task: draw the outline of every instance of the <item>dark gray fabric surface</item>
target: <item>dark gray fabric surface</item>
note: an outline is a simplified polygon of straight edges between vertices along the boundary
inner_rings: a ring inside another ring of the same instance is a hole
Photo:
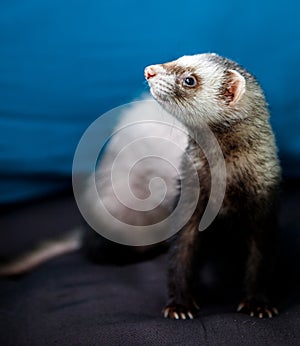
[[[78,252],[63,256],[47,263],[27,275],[14,279],[0,279],[0,345],[281,345],[300,345],[299,252],[300,218],[299,187],[289,186],[284,194],[281,215],[281,256],[276,289],[279,300],[280,316],[273,319],[258,319],[234,312],[239,298],[233,295],[234,289],[230,285],[205,297],[199,318],[187,321],[175,321],[163,319],[160,314],[166,298],[166,254],[150,260],[122,266],[107,265],[96,265],[89,262]],[[53,233],[57,234],[77,225],[81,220],[71,194],[16,207],[6,208],[0,219],[1,238],[0,249],[0,257],[6,258],[30,246],[30,244]]]

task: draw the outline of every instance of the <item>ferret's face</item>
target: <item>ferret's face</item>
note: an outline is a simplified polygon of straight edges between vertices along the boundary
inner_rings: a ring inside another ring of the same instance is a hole
[[[145,68],[145,77],[149,84],[151,93],[156,100],[168,111],[188,126],[198,126],[201,121],[211,122],[222,121],[224,109],[233,106],[229,103],[233,100],[234,85],[230,92],[230,84],[226,90],[226,79],[228,76],[223,66],[214,62],[212,58],[213,54],[199,54],[201,55],[185,56],[171,62],[162,64],[152,65]]]

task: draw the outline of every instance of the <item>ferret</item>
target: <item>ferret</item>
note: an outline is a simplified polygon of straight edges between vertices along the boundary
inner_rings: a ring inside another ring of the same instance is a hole
[[[237,63],[214,54],[200,54],[191,56],[184,56],[172,62],[148,66],[145,70],[145,77],[150,87],[151,94],[161,107],[188,130],[189,136],[175,135],[175,140],[181,143],[186,155],[177,156],[178,167],[185,182],[193,195],[191,172],[185,157],[194,163],[200,188],[200,192],[196,207],[188,221],[170,242],[168,280],[168,301],[163,310],[163,317],[174,319],[191,319],[197,316],[199,301],[197,283],[202,251],[207,237],[213,237],[213,244],[217,245],[218,238],[214,236],[219,229],[226,235],[230,233],[237,239],[244,239],[247,247],[243,254],[247,257],[245,269],[245,296],[238,307],[238,311],[259,317],[272,317],[278,313],[277,308],[269,301],[268,282],[272,268],[273,245],[277,227],[276,217],[279,186],[281,173],[274,136],[269,121],[269,112],[263,92],[256,79]],[[110,242],[93,231],[83,233],[79,229],[63,239],[54,240],[44,249],[40,248],[24,257],[0,268],[0,275],[20,274],[29,270],[55,255],[80,249],[87,253],[90,258],[100,262],[110,257],[112,261],[118,257],[121,262],[136,250]],[[197,145],[197,139],[203,135],[202,129],[208,126],[220,146],[224,159],[226,171],[226,186],[224,198],[217,216],[205,231],[199,231],[199,226],[210,196],[212,181],[212,169],[202,148]],[[150,176],[164,176],[171,188],[165,202],[155,215],[149,213],[148,217],[160,219],[168,208],[173,209],[183,191],[181,181],[173,185],[174,176],[160,170],[159,165],[150,165]],[[124,220],[128,217],[132,222],[137,216],[139,225],[147,224],[140,216],[129,212],[111,198],[111,187],[103,181],[102,190]],[[144,192],[145,171],[141,170],[139,174],[141,185],[137,189]],[[120,147],[111,147],[110,153],[119,151]],[[188,199],[183,209],[189,211],[190,207]],[[111,159],[107,156],[107,168]],[[116,141],[114,145],[120,145],[121,141]],[[124,166],[128,165],[125,157]]]
[[[246,241],[246,261],[244,279],[245,295],[237,310],[253,316],[270,318],[279,313],[269,300],[268,283],[272,269],[272,262],[277,226],[276,220],[278,195],[281,173],[274,136],[269,120],[269,113],[264,94],[256,78],[235,62],[215,54],[208,53],[182,57],[172,62],[148,66],[145,70],[145,77],[148,82],[152,96],[163,108],[185,125],[191,135],[186,152],[192,159],[196,168],[200,185],[200,194],[197,206],[190,219],[174,237],[170,250],[168,276],[168,301],[163,310],[164,317],[174,319],[192,319],[197,315],[198,307],[196,282],[198,273],[199,259],[206,236],[212,237],[219,229],[223,232],[235,232]],[[216,218],[205,231],[199,231],[199,226],[209,197],[211,186],[210,166],[203,152],[194,139],[202,135],[201,129],[205,126],[209,127],[217,140],[223,153],[226,169],[226,188],[223,203]],[[185,180],[189,185],[190,175],[184,159],[181,168]]]

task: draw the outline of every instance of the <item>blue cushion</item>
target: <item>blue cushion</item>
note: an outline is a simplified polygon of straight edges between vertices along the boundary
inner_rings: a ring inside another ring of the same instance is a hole
[[[56,0],[46,1],[29,0],[25,2],[2,1],[0,7],[0,30],[1,34],[0,57],[0,202],[9,202],[36,196],[60,189],[70,182],[73,154],[82,133],[95,118],[111,108],[130,101],[146,88],[143,77],[143,70],[146,65],[171,60],[185,54],[213,51],[238,61],[257,76],[266,92],[272,113],[272,121],[277,137],[285,175],[289,177],[299,177],[300,169],[300,112],[299,63],[300,59],[299,16],[300,6],[289,2],[289,6],[268,0],[259,4],[217,0],[213,2],[157,0],[145,3],[131,0],[106,2],[92,0],[60,1]]]

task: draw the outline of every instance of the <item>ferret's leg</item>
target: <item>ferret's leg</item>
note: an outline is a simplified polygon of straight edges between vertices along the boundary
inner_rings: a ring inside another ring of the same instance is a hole
[[[276,221],[276,214],[266,218],[263,221],[253,220],[247,224],[252,227],[248,240],[248,259],[246,264],[245,283],[246,298],[241,302],[238,308],[238,311],[244,312],[252,316],[256,316],[261,318],[266,317],[272,317],[278,314],[278,310],[270,304],[268,297],[268,287],[271,281],[274,268],[275,246],[275,241],[277,228]]]
[[[199,219],[194,215],[190,220],[176,236],[170,250],[168,277],[168,289],[169,299],[168,303],[163,310],[163,314],[165,318],[180,319],[192,319],[196,314],[198,307],[193,295],[195,286],[197,281],[197,274],[196,265],[197,259],[196,257],[200,239],[200,232],[198,231]]]

